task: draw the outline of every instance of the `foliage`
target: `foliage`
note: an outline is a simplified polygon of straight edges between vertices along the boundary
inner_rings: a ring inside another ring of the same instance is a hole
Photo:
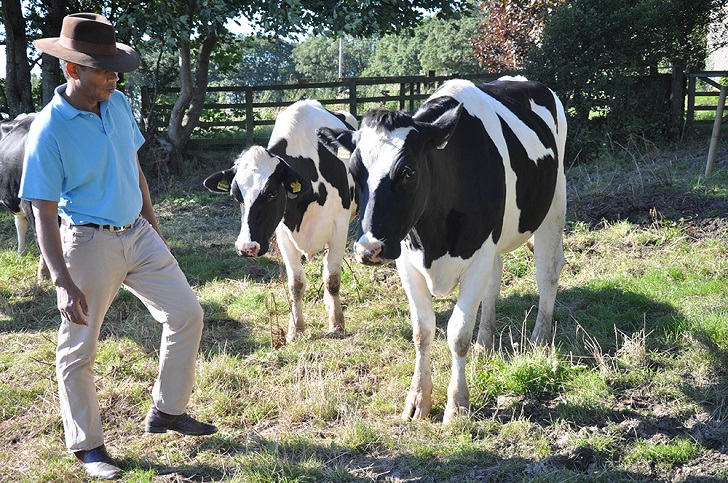
[[[669,79],[660,79],[658,72],[661,67],[676,65],[679,69],[699,66],[705,57],[706,34],[712,11],[726,4],[725,0],[571,0],[558,8],[547,18],[541,45],[531,51],[527,67],[528,75],[544,82],[557,92],[566,106],[571,118],[572,148],[592,158],[604,141],[605,133],[621,138],[634,135],[657,139],[665,134],[669,117]]]
[[[291,42],[285,40],[261,36],[256,36],[243,39],[236,39],[237,47],[240,54],[236,68],[226,74],[217,73],[212,76],[212,80],[220,82],[224,79],[229,85],[261,85],[287,82],[291,75],[295,74],[295,65],[292,59],[292,54],[294,46]]]
[[[282,35],[323,34],[349,35],[355,37],[366,38],[410,31],[432,12],[436,12],[439,17],[446,18],[456,16],[470,8],[470,0],[453,0],[445,2],[438,0],[343,0],[335,2],[324,0],[275,0],[263,2],[255,2],[257,10],[260,15],[260,25],[262,29],[272,31]]]
[[[540,41],[546,17],[553,12],[558,5],[563,4],[565,0],[487,0],[480,4],[478,8],[482,9],[486,17],[486,21],[479,26],[479,33],[471,39],[474,54],[481,64],[485,65],[490,72],[498,72],[520,70],[524,68],[528,54]]]
[[[363,39],[357,39],[349,37],[338,39],[320,36],[307,38],[296,45],[292,51],[292,56],[296,66],[296,71],[305,78],[320,80],[338,79],[339,51],[339,41],[341,41],[342,53],[342,77],[357,77],[361,75],[375,49],[372,41]]]
[[[469,40],[475,32],[480,19],[479,11],[474,10],[458,19],[445,20],[430,16],[410,34],[387,35],[378,40],[373,54],[363,75],[375,76],[384,75],[418,75],[434,70],[437,74],[444,75],[457,73],[468,74],[483,72],[473,55]]]

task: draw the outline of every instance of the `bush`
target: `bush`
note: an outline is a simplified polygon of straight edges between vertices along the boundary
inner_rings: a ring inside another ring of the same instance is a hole
[[[577,154],[588,159],[598,154],[606,138],[641,136],[656,141],[667,135],[670,123],[670,76],[657,74],[661,68],[679,65],[688,68],[701,66],[705,56],[707,27],[711,20],[711,11],[719,11],[727,0],[573,0],[562,5],[546,20],[541,45],[530,52],[526,71],[529,77],[542,81],[555,90],[564,103],[570,118],[570,143],[568,156],[572,158]]]

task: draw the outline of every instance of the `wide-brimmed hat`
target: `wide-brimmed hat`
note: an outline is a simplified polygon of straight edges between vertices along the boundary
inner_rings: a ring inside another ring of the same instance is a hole
[[[116,42],[114,28],[106,18],[100,15],[92,13],[78,13],[64,17],[60,37],[38,39],[33,42],[36,47],[45,53],[63,60],[81,65],[110,71],[123,72],[130,72],[138,68],[140,61],[139,55],[130,47],[124,44]]]

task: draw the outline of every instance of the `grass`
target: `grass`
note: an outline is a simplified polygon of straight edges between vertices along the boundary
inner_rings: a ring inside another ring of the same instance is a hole
[[[155,374],[160,328],[131,294],[122,290],[110,310],[102,330],[96,367],[97,383],[109,450],[124,469],[122,481],[346,482],[577,481],[719,481],[728,477],[728,169],[722,156],[711,179],[701,176],[707,144],[661,152],[652,146],[626,146],[592,165],[569,167],[569,218],[565,239],[566,259],[555,311],[556,334],[550,347],[531,347],[526,338],[535,321],[537,297],[531,252],[521,248],[505,257],[503,284],[497,319],[500,342],[495,354],[471,354],[467,372],[472,412],[447,427],[441,424],[451,366],[445,331],[455,296],[435,300],[437,332],[432,354],[434,415],[426,421],[402,421],[399,417],[412,376],[414,352],[406,299],[394,267],[364,267],[347,255],[342,286],[348,336],[343,339],[327,339],[320,256],[305,264],[309,280],[304,309],[309,331],[294,343],[280,346],[280,333],[287,325],[286,289],[279,262],[274,252],[259,260],[237,258],[232,247],[239,227],[238,209],[229,198],[203,192],[200,182],[210,171],[230,165],[229,157],[157,188],[154,198],[161,227],[205,309],[205,323],[190,413],[220,426],[220,433],[206,438],[142,434],[142,424]],[[83,470],[66,454],[56,392],[54,353],[58,318],[52,284],[35,282],[36,246],[25,256],[16,255],[12,217],[2,212],[0,222],[0,481],[84,481]]]

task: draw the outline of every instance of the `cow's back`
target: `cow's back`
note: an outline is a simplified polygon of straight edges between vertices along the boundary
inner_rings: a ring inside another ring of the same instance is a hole
[[[434,233],[428,238],[436,243],[425,257],[431,261],[446,254],[467,259],[491,237],[499,252],[509,251],[526,241],[539,226],[549,211],[563,173],[563,150],[565,142],[565,117],[559,101],[548,88],[536,82],[514,80],[500,81],[476,86],[467,81],[455,80],[444,84],[415,115],[415,119],[431,122],[443,112],[462,102],[465,109],[454,132],[444,149],[430,152],[438,185],[444,186],[450,200],[433,200],[439,209],[447,210],[448,221],[444,238]]]

